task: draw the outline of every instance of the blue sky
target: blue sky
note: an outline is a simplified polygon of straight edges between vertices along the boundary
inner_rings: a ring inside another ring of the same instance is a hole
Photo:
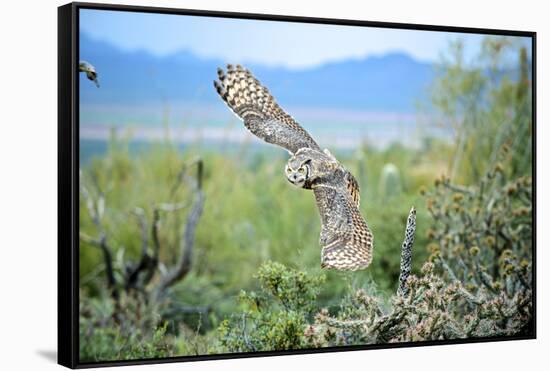
[[[216,18],[146,13],[94,10],[82,9],[80,23],[81,30],[94,39],[108,42],[124,50],[145,50],[157,56],[167,55],[183,50],[190,51],[199,56],[208,58],[212,57],[247,63],[252,63],[291,68],[306,68],[332,61],[364,57],[392,52],[404,52],[421,61],[437,61],[451,40],[461,38],[465,44],[465,55],[467,60],[474,58],[479,49],[483,35],[360,27]]]

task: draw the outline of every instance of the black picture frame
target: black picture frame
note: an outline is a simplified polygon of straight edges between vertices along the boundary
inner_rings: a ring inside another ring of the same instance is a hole
[[[75,2],[58,7],[58,319],[58,363],[69,368],[82,368],[211,360],[253,357],[278,356],[282,355],[392,348],[502,341],[536,339],[536,223],[537,219],[536,198],[536,185],[537,181],[536,166],[536,61],[536,32],[481,28],[455,27],[449,26],[322,18],[182,9]],[[533,318],[531,335],[416,342],[305,349],[297,350],[173,357],[169,358],[107,361],[92,363],[83,363],[79,361],[79,251],[79,209],[79,80],[78,72],[79,50],[79,13],[80,9],[89,9],[181,15],[205,16],[217,18],[232,18],[275,21],[373,27],[399,29],[519,36],[531,38],[532,44],[532,85],[533,161],[532,165],[533,183]]]

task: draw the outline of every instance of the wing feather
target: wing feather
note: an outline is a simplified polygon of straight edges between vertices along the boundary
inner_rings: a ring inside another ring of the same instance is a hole
[[[345,178],[346,183],[346,187],[348,191],[356,206],[359,207],[360,205],[360,190],[359,185],[355,177],[348,171],[346,171]]]
[[[239,64],[235,67],[229,64],[226,71],[218,68],[218,80],[214,80],[214,85],[219,95],[233,112],[244,121],[245,127],[262,140],[282,147],[293,153],[302,148],[309,148],[320,150],[319,146],[303,128],[288,114],[279,106],[267,88],[262,85],[252,74],[249,70],[242,68]]]
[[[344,170],[344,179],[346,187],[352,198],[357,207],[359,207],[360,201],[360,190],[359,185],[355,177],[348,170]],[[324,149],[322,152],[335,162],[339,163],[335,157],[328,149]]]
[[[373,249],[373,236],[365,220],[362,216],[354,200],[348,190],[344,187],[335,187],[323,185],[316,185],[313,189],[319,210],[322,224],[320,243],[322,247],[321,264],[322,268],[331,268],[341,270],[357,270],[367,268],[372,261]]]

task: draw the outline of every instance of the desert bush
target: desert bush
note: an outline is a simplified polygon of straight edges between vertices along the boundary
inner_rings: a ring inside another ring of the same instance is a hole
[[[280,263],[268,262],[261,266],[256,276],[259,282],[260,292],[241,292],[239,299],[244,308],[243,312],[223,321],[219,329],[220,343],[223,350],[229,352],[241,352],[295,349],[301,348],[306,345],[304,331],[306,325],[316,307],[315,300],[325,279],[324,275],[312,276],[302,271],[290,269]]]
[[[497,164],[495,168],[484,176],[477,187],[460,187],[450,184],[448,178],[443,177],[436,180],[435,190],[427,195],[427,208],[434,218],[434,223],[427,233],[434,242],[428,246],[432,254],[431,259],[441,265],[447,277],[460,280],[473,287],[482,288],[492,291],[503,288],[509,290],[518,286],[529,288],[532,253],[532,180],[530,176],[523,176],[510,180],[504,175],[502,165]]]
[[[115,207],[121,198],[129,197],[124,182],[120,183],[129,167],[134,174],[140,172],[133,168],[137,163],[124,161],[127,157],[115,146],[107,157],[80,174],[80,196],[82,223],[80,230],[81,254],[95,252],[102,262],[95,270],[85,275],[81,281],[80,310],[80,356],[82,361],[165,357],[175,353],[175,343],[168,340],[172,334],[178,334],[188,318],[186,314],[209,315],[209,306],[189,306],[176,299],[172,288],[186,278],[192,267],[196,227],[203,211],[204,195],[202,188],[203,164],[200,159],[190,162],[180,160],[180,170],[171,174],[161,186],[161,200],[149,200],[145,206],[143,197],[137,205],[126,204],[127,210],[121,211]],[[123,228],[114,230],[112,225],[123,225],[134,224],[139,232],[127,235]],[[190,175],[189,168],[196,169],[196,176]],[[185,219],[177,215],[185,212]],[[138,181],[140,177],[135,175],[134,180]]]
[[[448,282],[440,275],[434,272],[435,264],[426,261],[421,276],[410,276],[407,282],[409,290],[408,295],[395,295],[391,300],[390,310],[384,310],[384,306],[377,297],[368,295],[365,290],[359,290],[349,299],[342,303],[342,310],[332,317],[326,309],[317,314],[313,323],[307,327],[304,333],[310,346],[314,347],[422,341],[520,335],[525,335],[531,332],[532,300],[530,291],[522,291],[509,298],[503,291],[496,294],[483,292],[476,295],[467,290],[460,281]]]
[[[162,320],[158,314],[161,309],[157,303],[151,302],[144,302],[139,296],[123,293],[116,301],[108,295],[100,298],[89,298],[81,291],[79,326],[79,335],[80,361],[85,362],[139,359],[145,358],[168,357],[176,354],[176,349],[171,336],[166,332],[168,323]]]

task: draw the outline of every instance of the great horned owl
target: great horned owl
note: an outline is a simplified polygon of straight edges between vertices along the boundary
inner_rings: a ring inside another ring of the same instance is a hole
[[[266,142],[280,146],[288,150],[291,156],[286,165],[285,172],[288,181],[298,187],[313,191],[319,211],[322,225],[320,234],[321,254],[321,267],[342,270],[356,270],[366,268],[372,262],[373,246],[373,236],[359,210],[359,186],[352,174],[342,166],[328,150],[323,151],[307,132],[277,104],[274,98],[269,92],[250,72],[239,65],[235,66],[228,65],[226,71],[218,68],[218,80],[213,82],[218,93],[232,111],[243,121],[245,126],[255,135]]]

